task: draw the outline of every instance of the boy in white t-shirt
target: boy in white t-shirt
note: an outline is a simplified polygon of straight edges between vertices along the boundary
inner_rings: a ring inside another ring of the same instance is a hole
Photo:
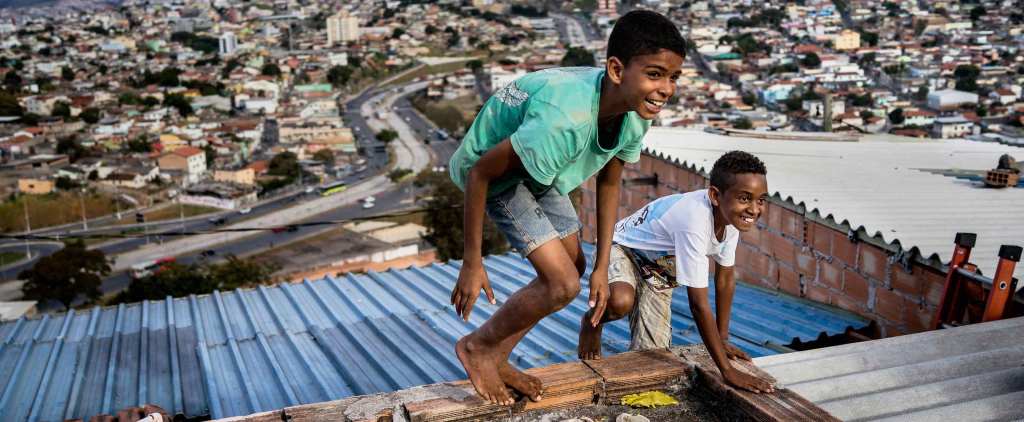
[[[751,359],[744,352],[727,342],[730,312],[735,286],[733,267],[739,234],[753,228],[766,206],[767,188],[765,165],[756,157],[743,151],[731,151],[719,158],[711,169],[709,189],[661,197],[616,224],[610,258],[608,275],[610,290],[606,313],[598,324],[592,325],[590,311],[582,317],[578,355],[582,359],[599,359],[601,355],[601,331],[604,323],[630,315],[631,350],[666,348],[671,344],[671,311],[672,289],[678,285],[686,286],[691,310],[702,339],[726,382],[735,387],[755,392],[772,392],[774,386],[769,382],[734,369],[728,359]],[[714,259],[717,319],[713,314],[708,300],[709,258]]]

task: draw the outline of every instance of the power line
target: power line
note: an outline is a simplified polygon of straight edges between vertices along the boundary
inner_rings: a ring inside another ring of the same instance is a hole
[[[69,239],[135,239],[150,236],[162,236],[181,237],[208,234],[242,232],[264,232],[269,231],[273,232],[290,231],[303,227],[338,225],[355,222],[375,220],[383,218],[407,216],[413,214],[463,208],[462,203],[448,207],[414,208],[396,212],[376,214],[366,216],[343,219],[313,221],[269,227],[248,227],[209,229],[208,230],[172,231],[156,233],[119,233],[105,234],[99,233],[91,234],[44,235],[26,234],[13,235],[9,234],[0,234],[0,239],[25,240],[44,240],[59,241]]]

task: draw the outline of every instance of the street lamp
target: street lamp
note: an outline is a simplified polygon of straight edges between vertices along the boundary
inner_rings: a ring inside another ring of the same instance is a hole
[[[83,230],[88,230],[88,228],[86,212],[83,193],[85,192],[85,188],[79,189],[79,195],[81,211],[81,215],[83,227]]]

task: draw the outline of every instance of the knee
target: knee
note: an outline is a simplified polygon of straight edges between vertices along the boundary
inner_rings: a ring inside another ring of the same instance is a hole
[[[634,305],[634,300],[632,296],[621,294],[615,294],[613,289],[613,294],[609,298],[606,308],[606,319],[611,320],[618,320],[629,314],[632,310]]]
[[[572,302],[581,292],[581,285],[579,280],[578,273],[573,274],[568,274],[556,280],[550,280],[549,285],[551,297],[558,310]]]
[[[574,263],[577,274],[577,278],[582,277],[586,270],[586,257],[580,250],[575,259]]]

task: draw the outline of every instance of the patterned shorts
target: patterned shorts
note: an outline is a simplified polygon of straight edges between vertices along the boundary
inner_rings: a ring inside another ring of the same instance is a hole
[[[634,306],[629,316],[630,321],[631,339],[630,350],[645,350],[659,348],[668,348],[671,344],[671,307],[673,288],[655,288],[646,281],[642,279],[632,260],[626,255],[625,247],[614,243],[610,252],[609,265],[609,284],[618,282],[628,284],[633,287],[635,294]]]

